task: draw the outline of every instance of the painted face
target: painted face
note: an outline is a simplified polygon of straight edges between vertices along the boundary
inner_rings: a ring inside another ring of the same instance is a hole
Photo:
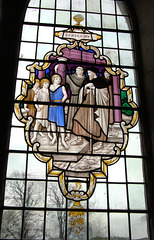
[[[54,79],[54,83],[56,84],[60,84],[61,82],[61,80],[59,76],[56,76]]]
[[[46,89],[47,88],[49,87],[49,82],[44,82],[43,85]]]
[[[36,82],[35,85],[36,88],[39,88],[40,85],[39,82]]]
[[[96,78],[96,75],[93,71],[89,70],[87,72],[90,80],[94,78],[95,76]]]
[[[81,67],[77,67],[76,69],[76,73],[79,77],[80,76],[83,74],[83,68]]]

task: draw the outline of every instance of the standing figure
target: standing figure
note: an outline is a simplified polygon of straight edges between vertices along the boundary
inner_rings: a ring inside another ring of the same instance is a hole
[[[99,143],[98,149],[102,147],[102,141],[106,141],[108,133],[109,117],[109,109],[107,108],[103,108],[103,106],[109,106],[110,104],[110,98],[108,86],[111,85],[111,80],[108,81],[104,78],[99,78],[97,75],[97,69],[93,67],[92,67],[87,70],[90,82],[83,87],[80,92],[79,97],[79,103],[91,105],[94,107],[90,108],[80,107],[74,117],[74,121],[73,132],[79,137],[73,143],[72,141],[72,145],[78,144],[82,144],[81,137],[81,136],[85,136],[100,142]],[[97,108],[97,105],[102,106],[102,108]]]
[[[40,88],[40,80],[38,79],[36,79],[34,84],[32,88],[28,90],[28,92],[26,98],[23,100],[28,101],[33,101],[34,99],[34,97],[37,93]],[[36,109],[33,104],[34,103],[25,103],[24,106],[23,113],[27,116],[25,117],[32,116],[34,119],[36,114]],[[33,127],[34,125],[34,121],[32,125]]]
[[[36,110],[37,110],[36,115],[36,120],[34,128],[34,134],[32,139],[31,140],[32,144],[35,141],[37,136],[38,132],[43,136],[46,136],[39,131],[40,124],[42,127],[46,127],[48,131],[48,135],[51,139],[52,138],[49,134],[49,130],[48,113],[48,105],[39,104],[35,104]],[[34,97],[34,101],[45,102],[49,102],[49,90],[48,90],[50,82],[48,79],[44,78],[41,81],[41,88]]]
[[[80,89],[83,85],[85,82],[86,78],[84,74],[84,70],[83,67],[79,66],[76,68],[76,72],[73,74],[67,75],[66,78],[66,83],[69,85],[71,93],[70,99],[70,103],[73,104],[77,104],[78,102],[78,96]],[[66,135],[66,140],[70,140],[70,133],[73,129],[73,118],[77,110],[77,106],[69,106],[68,110],[67,125],[66,129],[68,130],[67,137]]]
[[[53,136],[53,138],[51,142],[50,143],[52,146],[57,140],[56,129],[58,125],[60,131],[61,141],[62,145],[67,149],[69,148],[69,146],[65,141],[65,128],[64,130],[65,122],[64,107],[59,105],[50,105],[49,108],[48,115],[48,119],[50,123],[51,121],[51,128]],[[65,87],[61,85],[62,80],[60,75],[59,74],[55,74],[51,77],[52,83],[49,89],[51,90],[49,91],[50,97],[50,102],[59,103],[64,103],[67,98],[67,93]]]

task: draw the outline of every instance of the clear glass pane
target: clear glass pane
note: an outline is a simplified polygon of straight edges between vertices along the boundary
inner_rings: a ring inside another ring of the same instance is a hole
[[[130,66],[135,66],[134,59],[134,52],[132,51],[127,51],[121,50],[119,51],[120,57],[120,63],[121,65]]]
[[[92,212],[90,213],[89,214],[89,239],[108,239],[108,221],[107,214],[105,213]]]
[[[116,20],[115,16],[107,15],[102,15],[102,24],[103,28],[107,28],[116,29]]]
[[[19,61],[18,66],[17,78],[25,79],[29,79],[29,71],[26,69],[27,65],[31,65],[33,63],[29,61],[30,62],[26,61]]]
[[[18,210],[4,210],[3,213],[2,221],[1,232],[1,239],[21,239],[21,233],[22,215],[22,211]]]
[[[41,0],[41,8],[55,8],[55,0],[49,0],[51,1],[47,0]]]
[[[104,30],[103,35],[103,45],[104,47],[117,48],[117,33],[111,32],[105,32]]]
[[[38,22],[39,10],[40,9],[35,9],[27,8],[24,21],[27,22]]]
[[[118,65],[119,63],[118,50],[110,49],[103,49],[103,54],[110,58],[110,59],[112,63],[113,64]]]
[[[46,239],[59,239],[64,240],[65,238],[66,219],[66,213],[61,211],[53,211],[51,212],[47,211],[46,216]]]
[[[99,13],[100,11],[100,0],[95,0],[95,2],[92,0],[87,0],[87,11],[90,12],[94,12]]]
[[[64,0],[66,1],[62,0],[56,0],[56,8],[59,9],[63,9],[70,10],[70,0]]]
[[[19,150],[25,150],[27,149],[27,145],[25,141],[24,132],[23,128],[18,128],[14,127],[12,128],[11,129],[10,144],[9,149],[13,149],[14,151],[14,149]]]
[[[126,181],[125,176],[125,163],[123,158],[120,158],[120,160],[114,164],[108,167],[108,181],[111,182],[124,182]]]
[[[128,73],[128,77],[126,77],[125,81],[126,85],[131,86],[137,86],[137,81],[136,77],[137,79],[136,72],[134,69],[130,69],[124,68],[122,69]]]
[[[129,233],[128,218],[128,214],[124,213],[110,213],[110,234],[112,239],[121,239],[119,238],[125,239],[129,239]]]
[[[127,201],[126,188],[125,184],[109,184],[109,205],[111,209],[127,209]]]
[[[38,160],[37,160],[35,156],[31,154],[29,154],[28,157],[28,163],[27,178],[35,179],[39,178],[37,179],[45,179],[46,177],[46,164],[41,162]]]
[[[21,42],[20,48],[20,52],[19,57],[22,58],[29,59],[27,58],[31,59],[35,59],[36,45],[36,43],[31,43]]]
[[[146,209],[145,194],[145,187],[144,185],[136,184],[130,184],[128,185],[129,201],[130,209],[135,209],[144,210]]]
[[[37,31],[37,26],[29,25],[23,25],[22,34],[21,40],[24,41],[36,41]]]
[[[85,1],[81,0],[72,0],[72,10],[85,11]]]
[[[118,15],[128,15],[125,5],[125,2],[120,0],[119,1],[117,0],[116,3],[116,10]]]
[[[53,45],[51,44],[38,44],[37,47],[37,57],[35,58],[39,59],[43,59],[46,53],[53,50]]]
[[[136,134],[130,133],[129,135],[129,139],[128,144],[126,150],[126,154],[129,155],[140,155],[140,156],[142,155],[141,150],[141,143],[140,134]]]
[[[43,239],[43,234],[44,218],[44,212],[42,211],[25,211],[24,214],[24,224],[23,235],[23,239]]]
[[[32,7],[39,7],[40,0],[30,0],[29,5],[27,6]],[[42,1],[43,0],[41,0],[41,1]]]
[[[126,49],[133,49],[132,34],[126,33],[118,33],[119,44],[119,48]]]
[[[107,195],[106,184],[97,183],[96,186],[95,190],[92,196],[89,200],[89,208],[98,209],[106,209],[107,207]]]
[[[106,13],[115,14],[115,2],[110,0],[105,0],[101,1],[102,3],[102,13]]]
[[[141,158],[127,158],[126,160],[127,170],[127,174],[128,182],[142,182],[144,181],[143,172],[143,159]]]
[[[23,128],[24,124],[25,123],[21,123],[16,117],[14,113],[12,115],[12,126],[22,126]],[[20,84],[20,86],[21,86],[21,85]]]
[[[14,153],[9,153],[8,159],[7,170],[7,177],[14,178],[23,178],[25,175],[26,159],[26,154]]]
[[[118,29],[123,30],[131,30],[130,19],[127,17],[117,16]]]
[[[49,23],[53,24],[54,22],[54,10],[47,10],[41,9],[40,16],[40,23]]]
[[[58,182],[48,182],[47,189],[47,207],[54,208],[64,208],[66,205],[66,199],[62,194],[62,193],[59,188]]]
[[[26,196],[25,205],[28,207],[42,207],[44,206],[45,192],[45,182],[41,181],[27,181],[26,192]]]
[[[64,24],[65,26],[65,24],[69,25],[70,23],[70,12],[64,11],[57,11],[56,14],[56,24]]]
[[[38,41],[41,42],[45,42],[52,43],[53,41],[53,27],[46,27],[40,26],[39,28]]]
[[[21,180],[7,180],[6,183],[5,190],[5,194],[4,205],[7,206],[14,206],[19,207],[23,206],[24,196],[24,186],[25,182]]]
[[[132,240],[141,239],[150,239],[148,235],[148,222],[147,215],[145,214],[137,214],[133,213],[135,214],[130,214],[131,226],[131,234]]]
[[[100,27],[98,28],[102,27],[100,25],[100,15],[98,14],[93,14],[87,13],[87,26],[90,27]]]

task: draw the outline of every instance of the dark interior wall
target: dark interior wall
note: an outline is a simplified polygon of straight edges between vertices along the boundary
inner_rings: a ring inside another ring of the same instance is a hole
[[[137,51],[139,55],[138,59],[138,63],[141,70],[139,73],[142,110],[141,115],[142,116],[141,123],[143,127],[144,148],[147,157],[146,160],[146,174],[148,181],[148,188],[151,213],[154,212],[154,208],[153,203],[154,201],[152,192],[154,192],[153,166],[154,156],[154,126],[153,122],[154,114],[154,96],[153,98],[154,90],[154,56],[153,58],[154,50],[154,0],[127,0],[129,6],[134,16],[134,23],[136,26],[136,37],[138,38],[137,45]],[[11,119],[11,115],[13,110],[13,99],[16,76],[18,49],[19,46],[22,18],[28,2],[27,0],[0,0],[0,51],[1,61],[0,68],[1,72],[0,76],[1,80],[0,91],[0,104],[1,108],[0,123],[0,165],[0,184],[1,193],[0,196],[0,206],[3,206],[3,192],[4,182],[7,154],[6,150],[8,145],[9,133],[9,127]],[[153,240],[154,238],[154,232],[153,234]]]

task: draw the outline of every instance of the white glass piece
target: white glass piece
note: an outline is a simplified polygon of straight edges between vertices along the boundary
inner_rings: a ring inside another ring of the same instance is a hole
[[[110,58],[110,59],[112,63],[113,64],[118,65],[119,64],[118,51],[119,50],[109,49],[103,49],[103,55],[104,55]]]
[[[126,162],[127,166],[127,174],[128,182],[144,182],[143,171],[143,162],[142,158],[127,158]]]
[[[66,213],[62,211],[47,211],[46,214],[46,238],[44,239],[58,239],[65,240],[65,234],[66,218]]]
[[[99,13],[100,11],[100,0],[94,0],[96,1],[91,0],[87,0],[87,11],[90,12],[94,12]]]
[[[44,219],[44,212],[42,211],[36,211],[26,210],[24,213],[24,217],[23,221],[24,225],[23,234],[23,239],[27,240],[28,239],[43,239],[43,235]]]
[[[103,28],[105,28],[116,29],[116,20],[115,16],[109,15],[102,15],[102,24]]]
[[[107,199],[106,184],[97,183],[96,186],[95,190],[92,196],[89,200],[89,208],[100,209],[106,209],[107,207]]]
[[[3,213],[2,221],[1,232],[1,239],[21,239],[21,235],[22,217],[22,211],[20,210],[4,210]]]
[[[133,49],[132,34],[126,33],[118,33],[119,44],[119,48],[124,49]]]
[[[53,27],[49,27],[41,26],[39,28],[38,41],[41,42],[45,42],[52,43],[53,41]]]
[[[102,3],[102,13],[106,13],[115,14],[115,2],[110,0],[105,0],[101,1]]]
[[[116,6],[117,14],[120,15],[128,15],[125,5],[125,2],[120,0],[121,1],[116,1]]]
[[[53,49],[53,45],[51,44],[38,44],[37,49],[37,59],[43,59],[46,53],[52,51]]]
[[[116,239],[121,238],[125,239],[129,239],[129,235],[128,218],[128,214],[124,213],[110,213],[110,232],[111,238]]]
[[[65,208],[66,204],[66,199],[62,194],[59,188],[58,183],[59,182],[48,182],[47,189],[47,207],[52,208]]]
[[[63,9],[70,10],[70,0],[64,0],[66,1],[62,0],[56,0],[56,4],[57,2],[56,7],[58,9]]]
[[[30,7],[39,7],[40,0],[30,0],[29,4],[27,5]],[[41,1],[42,1],[43,0],[41,0]]]
[[[55,8],[55,0],[41,0],[41,8],[51,8],[51,9]]]
[[[117,48],[117,33],[112,32],[108,32],[104,31],[103,34],[103,45],[104,47]]]
[[[18,66],[17,78],[29,79],[29,71],[26,69],[27,65],[33,64],[31,63],[33,62],[23,61],[19,61]]]
[[[119,50],[120,58],[120,63],[121,65],[130,66],[134,66],[135,65],[134,60],[134,52],[132,51]]]
[[[90,27],[96,27],[101,28],[100,21],[100,14],[93,14],[87,13],[87,26]]]
[[[129,139],[128,144],[126,150],[126,154],[129,155],[137,155],[141,156],[142,155],[141,150],[141,145],[140,134],[134,133],[135,134],[131,133],[129,135]]]
[[[24,181],[20,180],[8,180],[6,181],[5,190],[5,195],[4,204],[5,206],[9,206],[22,207],[23,206],[24,198]]]
[[[53,24],[54,22],[54,12],[56,11],[52,10],[47,10],[41,9],[40,14],[40,23],[48,23]]]
[[[37,31],[37,26],[29,25],[23,25],[22,34],[21,40],[24,41],[36,41]]]
[[[70,12],[64,11],[56,11],[56,24],[65,24],[69,25],[70,23]]]
[[[30,154],[28,156],[28,163],[27,178],[35,179],[39,178],[37,179],[45,179],[46,177],[46,166],[45,162],[44,165],[42,162],[38,161],[34,155]]]
[[[117,17],[118,29],[123,30],[131,30],[131,28],[130,21],[128,17],[118,16]]]
[[[146,209],[145,194],[145,188],[143,184],[129,184],[128,186],[129,202],[130,209],[144,210]]]
[[[85,11],[85,1],[83,0],[72,0],[72,10]]]
[[[124,159],[122,158],[120,158],[119,161],[112,165],[108,167],[108,181],[111,182],[124,182],[126,181],[125,176],[125,166]]]
[[[7,170],[7,177],[12,178],[23,178],[25,175],[26,159],[26,154],[16,153],[9,153],[8,159]]]
[[[24,133],[24,129],[23,128],[19,128],[13,127],[11,129],[10,143],[9,147],[10,151],[11,149],[15,150],[13,149],[18,150],[25,150],[27,149],[27,145],[25,141]]]
[[[134,69],[131,69],[123,68],[124,71],[128,72],[128,75],[125,79],[125,81],[126,85],[131,86],[137,86],[137,81],[136,77],[137,79],[136,72]]]
[[[27,22],[38,22],[39,9],[27,8],[24,21]]]
[[[131,226],[131,238],[132,240],[141,239],[150,239],[148,235],[148,222],[147,215],[145,214],[137,214],[133,213],[135,214],[130,214]]]
[[[108,222],[107,215],[106,213],[96,212],[98,213],[94,212],[90,212],[89,215],[89,239],[108,239]]]
[[[20,52],[19,56],[20,58],[29,59],[35,59],[36,43],[33,43],[21,42],[20,48]]]
[[[25,206],[30,207],[44,207],[45,193],[45,182],[41,181],[27,181],[26,190],[26,195]]]
[[[112,209],[127,209],[127,201],[126,188],[125,184],[109,184],[109,207]]]

